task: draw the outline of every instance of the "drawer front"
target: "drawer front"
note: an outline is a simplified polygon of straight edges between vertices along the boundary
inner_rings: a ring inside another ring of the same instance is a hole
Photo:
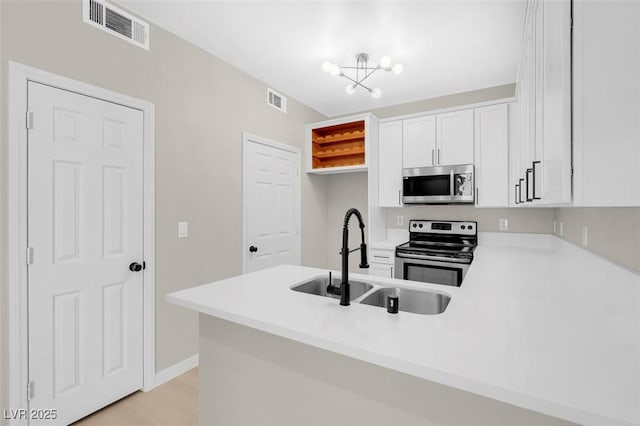
[[[390,278],[394,278],[394,266],[387,264],[382,264],[370,263],[370,268],[368,274],[372,276],[376,276]]]
[[[391,249],[392,250],[372,249],[371,248],[370,253],[369,263],[377,263],[388,264],[393,265],[395,261],[395,250]]]

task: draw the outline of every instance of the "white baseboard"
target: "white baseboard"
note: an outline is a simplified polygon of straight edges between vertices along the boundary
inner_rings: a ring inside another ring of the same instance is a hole
[[[196,354],[165,369],[161,371],[156,373],[155,378],[155,383],[154,387],[159,386],[169,381],[193,368],[198,366],[199,362],[199,356],[200,355]]]

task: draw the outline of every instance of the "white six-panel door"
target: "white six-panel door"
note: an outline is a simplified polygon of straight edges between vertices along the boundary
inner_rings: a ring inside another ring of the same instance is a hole
[[[300,264],[299,215],[299,154],[248,139],[244,145],[244,168],[243,172],[244,186],[243,202],[246,203],[244,210],[247,236],[243,249],[247,257],[245,272],[250,272],[282,264]]]
[[[33,115],[33,125],[28,134],[28,244],[33,250],[33,262],[28,268],[29,300],[29,378],[34,384],[30,402],[30,409],[57,409],[57,424],[67,424],[143,387],[143,287],[142,272],[131,272],[128,266],[133,262],[143,263],[143,115],[141,111],[36,83],[28,83],[28,106]]]

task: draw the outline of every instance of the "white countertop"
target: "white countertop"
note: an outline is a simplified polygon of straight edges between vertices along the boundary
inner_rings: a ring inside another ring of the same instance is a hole
[[[598,425],[640,425],[640,277],[588,252],[554,237],[517,234],[481,234],[474,260],[461,288],[456,288],[355,274],[352,278],[384,284],[436,290],[451,295],[452,299],[444,314],[427,316],[402,312],[391,316],[382,308],[354,303],[344,308],[333,299],[291,291],[291,286],[317,276],[326,276],[327,270],[285,265],[200,286],[167,295],[167,301],[184,307],[375,364],[522,407],[579,423]]]

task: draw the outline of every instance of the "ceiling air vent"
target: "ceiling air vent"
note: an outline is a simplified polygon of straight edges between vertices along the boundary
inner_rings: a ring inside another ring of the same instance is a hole
[[[287,105],[287,98],[282,95],[269,88],[268,89],[268,99],[267,97],[268,104],[281,111],[286,113]]]
[[[105,1],[89,0],[83,0],[83,20],[87,23],[119,37],[147,50],[149,49],[149,24],[135,17],[113,5]]]

